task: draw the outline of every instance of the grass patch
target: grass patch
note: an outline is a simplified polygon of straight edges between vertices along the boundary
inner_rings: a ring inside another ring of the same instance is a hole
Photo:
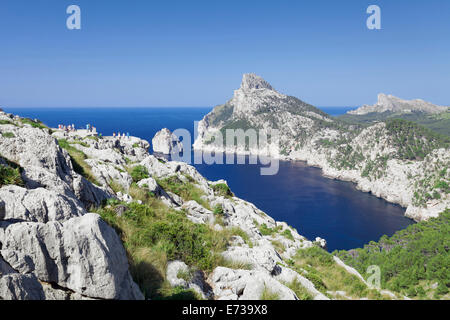
[[[265,224],[261,224],[258,229],[259,229],[260,233],[264,236],[271,236],[277,233],[281,230],[282,227],[280,226],[278,226],[274,228],[270,228]]]
[[[42,129],[49,128],[40,121],[35,121],[31,119],[27,118],[23,118],[20,120],[22,123],[23,124],[28,124],[32,126],[33,128],[37,128]]]
[[[138,182],[141,180],[149,178],[149,174],[147,168],[141,165],[137,165],[139,166],[134,166],[129,172],[133,180],[133,182]]]
[[[227,185],[223,183],[221,183],[217,184],[211,185],[211,187],[216,195],[218,196],[222,196],[228,198],[230,198],[234,196],[230,189]]]
[[[218,265],[223,267],[235,270],[252,270],[253,268],[252,264],[247,262],[241,261],[237,261],[235,260],[222,258],[222,259],[219,260]]]
[[[206,194],[202,190],[198,188],[195,184],[191,182],[185,183],[176,176],[174,176],[164,179],[158,179],[157,182],[164,190],[169,191],[181,197],[184,201],[188,201],[193,200],[195,201],[207,209],[212,210],[209,203],[201,198]]]
[[[190,266],[208,272],[212,271],[223,259],[221,254],[227,247],[232,236],[239,231],[233,229],[220,231],[216,231],[207,225],[195,224],[188,219],[183,211],[179,212],[167,207],[158,198],[148,197],[143,204],[133,203],[128,204],[115,201],[110,201],[103,207],[96,210],[108,224],[114,227],[120,236],[128,254],[132,276],[147,298],[156,299],[165,299],[180,298],[179,294],[187,292],[178,292],[177,289],[171,288],[166,279],[166,267],[168,261],[181,260]],[[125,206],[129,208],[119,217],[115,211],[116,206]]]
[[[0,125],[12,125],[17,126],[15,123],[9,120],[0,120]]]
[[[290,230],[288,229],[285,230],[280,234],[287,239],[292,240],[290,241],[294,241],[294,238]]]
[[[314,297],[310,294],[306,288],[302,286],[300,282],[296,279],[295,279],[290,283],[285,283],[286,286],[292,290],[296,294],[300,301],[301,300],[313,300]]]
[[[1,164],[0,165],[0,188],[7,185],[13,185],[24,186],[24,183],[21,176],[22,168],[18,166],[18,165],[3,158],[0,158],[2,160],[7,163],[5,164],[7,165]]]
[[[354,298],[382,299],[378,291],[369,289],[358,277],[349,273],[343,268],[336,264],[331,254],[318,247],[311,247],[311,248],[299,250],[290,262],[290,266],[299,273],[302,274],[315,285],[315,288],[327,296],[327,291],[345,291],[348,296]],[[303,272],[304,269],[307,273]]]
[[[2,136],[5,138],[13,138],[15,137],[14,133],[10,132],[6,132],[2,133]]]
[[[279,294],[272,291],[268,288],[265,286],[260,298],[260,300],[266,301],[271,300],[280,300],[280,298]]]
[[[84,161],[88,158],[85,153],[77,149],[73,146],[65,139],[59,139],[58,142],[59,146],[64,149],[69,153],[74,171],[84,177],[89,181],[97,185],[100,185],[93,174],[89,165]]]
[[[271,242],[273,247],[277,250],[276,251],[280,253],[280,254],[284,253],[286,249],[284,245],[279,241],[275,240],[272,240]]]

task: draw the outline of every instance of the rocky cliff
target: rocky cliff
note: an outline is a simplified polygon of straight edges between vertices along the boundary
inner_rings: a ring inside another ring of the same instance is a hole
[[[450,153],[448,142],[438,137],[421,127],[405,121],[395,120],[364,126],[343,122],[298,99],[276,92],[263,78],[253,75],[244,75],[241,86],[230,100],[223,105],[218,106],[201,121],[198,126],[199,134],[194,144],[194,149],[232,153],[269,155],[281,159],[306,161],[310,165],[322,168],[324,175],[331,178],[352,181],[362,190],[407,208],[406,215],[418,221],[436,216],[450,205],[450,200],[448,188],[450,173],[447,169],[450,163]],[[225,130],[239,128],[245,130],[253,128],[269,134],[271,129],[280,130],[278,148],[252,148],[242,144],[230,144],[226,146],[212,138],[219,132],[225,136]],[[383,104],[396,108],[401,104],[392,97],[381,96]],[[416,103],[429,111],[433,110],[427,103]]]
[[[91,183],[75,171],[69,154],[59,146],[56,140],[50,134],[50,130],[39,123],[0,112],[0,155],[1,163],[0,198],[0,299],[143,299],[142,294],[130,275],[126,253],[116,232],[97,215],[89,212],[89,207],[100,205],[102,201],[112,196],[105,188]]]

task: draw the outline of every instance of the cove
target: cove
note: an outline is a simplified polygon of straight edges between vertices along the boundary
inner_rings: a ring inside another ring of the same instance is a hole
[[[318,236],[327,240],[327,250],[332,251],[362,247],[371,241],[376,241],[385,234],[389,236],[415,222],[404,216],[405,209],[398,205],[390,203],[369,193],[357,190],[354,183],[329,179],[323,176],[321,169],[307,166],[305,162],[295,161],[280,161],[280,166],[278,174],[273,176],[260,176],[259,165],[195,165],[199,172],[210,180],[225,179],[234,193],[239,197],[253,203],[276,220],[285,222],[297,229],[299,233],[312,241]]]

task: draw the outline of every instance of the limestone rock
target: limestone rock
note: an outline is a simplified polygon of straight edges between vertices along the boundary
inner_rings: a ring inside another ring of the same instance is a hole
[[[167,273],[166,277],[172,287],[182,287],[186,289],[192,289],[204,299],[209,299],[212,294],[210,288],[204,280],[204,275],[202,271],[196,270],[191,270],[184,262],[180,261],[172,261],[168,263],[167,269]],[[178,277],[182,272],[186,277],[186,279],[180,278]]]
[[[221,300],[260,300],[265,289],[278,296],[279,300],[298,300],[298,298],[293,291],[282,284],[264,272],[251,270],[234,270],[222,267],[217,267],[213,272],[208,279],[209,283],[213,289],[216,299]]]
[[[64,221],[74,217],[83,215],[86,212],[79,202],[58,193],[41,188],[29,190],[16,186],[6,186],[0,189],[0,198],[3,204],[3,214],[0,206],[0,220],[6,220],[10,219],[45,223],[49,221]]]
[[[213,224],[214,220],[214,216],[212,212],[199,204],[195,201],[193,200],[191,201],[185,202],[182,207],[182,208],[186,210],[188,219],[189,219],[195,223],[200,223]]]
[[[88,214],[62,222],[34,223],[29,222],[6,224],[0,223],[0,242],[2,246],[1,254],[12,268],[22,273],[32,273],[41,281],[54,283],[85,296],[106,299],[141,299],[142,295],[132,279],[128,270],[128,262],[121,242],[115,231],[104,222],[95,214]]]
[[[174,135],[171,131],[165,128],[156,133],[156,134],[152,140],[153,147],[153,151],[156,153],[167,154],[165,155],[177,154],[183,151],[183,146],[178,137]]]

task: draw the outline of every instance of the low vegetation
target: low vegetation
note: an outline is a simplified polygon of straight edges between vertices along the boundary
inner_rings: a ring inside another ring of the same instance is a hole
[[[65,139],[59,139],[58,142],[59,146],[64,149],[69,153],[74,171],[84,177],[89,181],[97,185],[100,185],[93,174],[89,165],[85,161],[88,157],[81,151],[76,148],[72,145]]]
[[[233,197],[234,195],[231,191],[229,187],[224,183],[217,183],[219,184],[214,184],[210,187],[214,190],[214,192],[217,196],[221,196],[229,198]]]
[[[225,250],[234,236],[241,236],[245,241],[249,241],[247,234],[239,228],[228,228],[221,231],[213,230],[209,225],[191,223],[184,211],[179,211],[169,208],[151,193],[133,184],[133,196],[137,200],[141,200],[142,204],[134,203],[126,204],[115,200],[111,200],[95,210],[108,223],[115,228],[122,240],[127,251],[130,263],[132,276],[148,299],[194,299],[199,298],[192,291],[181,288],[171,288],[166,278],[166,272],[167,262],[173,260],[181,260],[190,266],[208,273],[219,265],[234,268],[251,269],[251,265],[225,260],[220,253]],[[183,189],[180,193],[186,197],[190,195]],[[176,187],[181,188],[178,181]],[[172,188],[174,183],[173,178],[171,182]],[[118,212],[123,212],[119,216]]]
[[[18,165],[11,162],[1,157],[0,158],[0,188],[7,185],[13,185],[24,186],[24,183],[21,176],[21,172],[22,170]]]
[[[260,300],[267,300],[265,301],[272,300],[280,300],[280,297],[278,293],[274,292],[269,288],[265,286],[260,298]]]
[[[147,169],[143,166],[142,165],[138,165],[131,168],[130,172],[129,172],[132,178],[133,182],[137,182],[141,180],[149,178],[149,174]]]
[[[35,128],[43,129],[47,128],[49,128],[45,125],[40,121],[35,121],[31,119],[25,118],[21,118],[22,125],[23,124],[28,124]]]
[[[14,133],[10,132],[4,132],[2,133],[1,133],[4,138],[13,138],[15,137]]]
[[[383,298],[376,290],[370,289],[357,277],[349,273],[343,268],[336,264],[331,254],[318,247],[315,246],[310,248],[299,250],[295,256],[288,262],[289,266],[312,282],[317,290],[330,297],[333,292],[341,291],[345,292],[346,297],[354,299],[362,298],[379,299]],[[338,299],[343,297],[337,296]]]
[[[395,119],[386,121],[386,127],[390,134],[391,140],[397,151],[397,158],[404,160],[422,160],[433,150],[439,148],[448,148],[450,144],[450,138],[446,136],[442,136],[433,132],[430,130],[413,122],[399,119]]]
[[[190,182],[183,182],[178,176],[173,176],[168,178],[162,179],[158,179],[157,182],[164,190],[169,191],[181,197],[184,201],[194,200],[201,205],[207,209],[212,210],[208,202],[202,198],[206,194],[194,184],[190,178],[186,179]]]
[[[429,298],[449,298],[450,276],[450,210],[446,210],[437,218],[431,219],[427,222],[420,222],[396,233],[393,237],[384,236],[377,242],[371,242],[363,248],[347,251],[335,252],[343,261],[357,269],[363,275],[368,266],[373,265],[379,266],[381,270],[381,283],[382,287],[408,296],[412,298],[417,297],[422,299]]]

